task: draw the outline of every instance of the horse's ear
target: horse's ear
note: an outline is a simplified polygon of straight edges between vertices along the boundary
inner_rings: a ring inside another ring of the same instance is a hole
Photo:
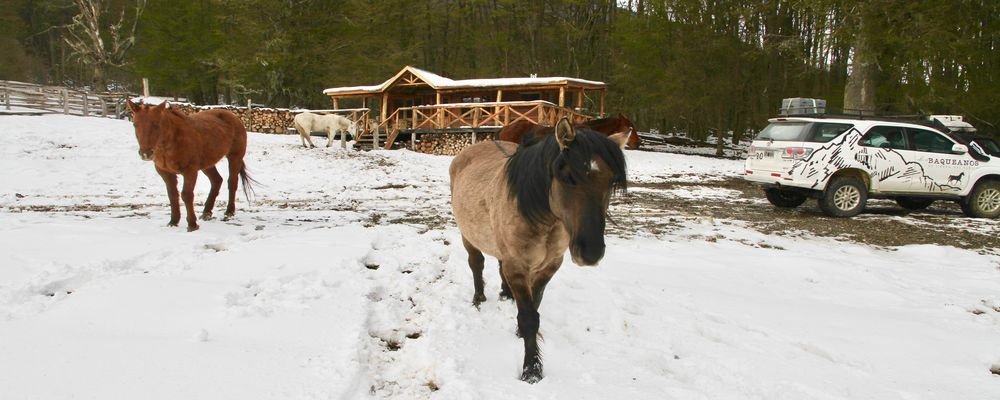
[[[131,98],[128,98],[126,101],[126,105],[129,111],[134,114],[136,111],[137,106],[135,105],[137,104],[133,103]]]
[[[626,145],[631,134],[631,131],[625,131],[623,132],[619,132],[608,136],[609,139],[621,148],[624,149]]]
[[[167,108],[167,101],[165,100],[155,107],[156,112],[157,111],[162,111]]]
[[[574,128],[567,118],[563,117],[557,124],[555,128],[555,136],[561,150],[564,149],[570,145],[575,139],[576,133]]]

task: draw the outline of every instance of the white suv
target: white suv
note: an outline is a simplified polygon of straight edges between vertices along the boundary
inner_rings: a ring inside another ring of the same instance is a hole
[[[895,122],[889,120],[812,117],[787,117],[770,119],[770,123],[754,140],[745,163],[745,179],[763,185],[767,199],[775,206],[793,208],[799,206],[809,197],[817,198],[821,211],[831,216],[848,217],[860,214],[868,198],[892,198],[905,209],[924,209],[936,200],[953,200],[958,202],[966,215],[971,217],[994,218],[1000,215],[1000,158],[992,157],[976,143],[962,143],[933,128],[919,124]]]

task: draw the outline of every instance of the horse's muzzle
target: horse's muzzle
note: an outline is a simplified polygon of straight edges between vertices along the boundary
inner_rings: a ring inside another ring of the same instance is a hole
[[[570,251],[573,262],[579,266],[596,266],[603,257],[606,247],[603,243],[587,245],[578,243],[575,243],[570,247]]]
[[[151,151],[145,152],[140,150],[139,153],[140,158],[144,161],[151,161],[153,158],[153,154]]]

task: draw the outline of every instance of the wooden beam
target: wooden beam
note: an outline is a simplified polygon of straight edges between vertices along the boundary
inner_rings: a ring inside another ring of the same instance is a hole
[[[502,101],[502,97],[503,91],[499,89],[497,91],[496,102],[498,103]],[[500,107],[501,106],[497,105],[494,110],[494,115],[498,115],[500,111]],[[506,122],[503,123],[506,124]]]
[[[380,121],[380,123],[384,122],[385,121],[387,117],[388,99],[388,94],[383,94],[381,97]]]
[[[604,117],[605,115],[605,99],[606,91],[607,90],[603,89],[600,92],[600,112],[599,117]]]

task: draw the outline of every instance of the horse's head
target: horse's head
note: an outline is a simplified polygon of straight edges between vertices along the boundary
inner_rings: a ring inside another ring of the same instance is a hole
[[[625,115],[620,113],[618,117],[620,129],[619,132],[625,131],[628,135],[626,143],[626,147],[631,150],[638,149],[641,143],[641,139],[635,126]]]
[[[511,160],[511,164],[520,164],[520,169],[513,165],[508,166],[508,183],[513,195],[517,197],[519,210],[528,220],[537,223],[556,219],[562,223],[570,237],[569,248],[574,262],[581,266],[596,265],[604,255],[605,247],[604,239],[605,221],[611,196],[617,192],[624,192],[626,185],[626,167],[622,150],[628,135],[621,133],[607,136],[586,128],[574,128],[565,117],[557,124],[554,134],[523,146]],[[544,175],[537,174],[538,170],[547,171]]]
[[[160,126],[166,107],[165,101],[156,106],[148,105],[143,103],[135,104],[129,99],[126,104],[132,115],[132,119],[135,130],[136,137],[139,145],[139,155],[142,160],[149,161],[153,159],[153,153],[160,136]]]
[[[352,137],[356,138],[358,134],[358,122],[353,120],[353,119],[348,118],[349,122],[349,126],[348,130]]]

